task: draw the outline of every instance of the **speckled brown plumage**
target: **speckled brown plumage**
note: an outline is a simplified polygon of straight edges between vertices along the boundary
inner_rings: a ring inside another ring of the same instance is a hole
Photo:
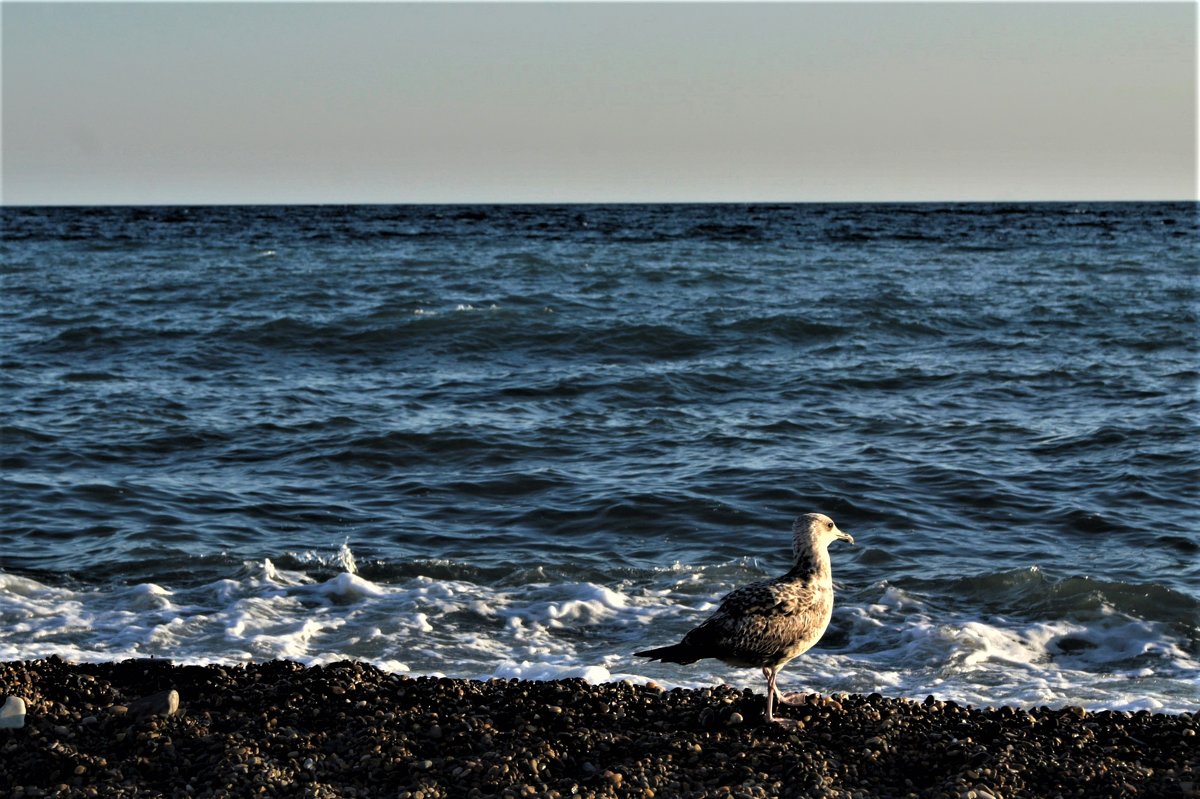
[[[772,720],[778,672],[791,660],[811,648],[823,635],[830,621],[833,605],[833,591],[828,545],[838,538],[853,543],[853,538],[840,530],[829,517],[817,512],[798,516],[793,525],[793,567],[782,577],[746,585],[727,594],[716,611],[675,645],[639,652],[634,655],[666,662],[688,664],[704,658],[714,658],[734,666],[761,668],[767,680],[767,719]]]

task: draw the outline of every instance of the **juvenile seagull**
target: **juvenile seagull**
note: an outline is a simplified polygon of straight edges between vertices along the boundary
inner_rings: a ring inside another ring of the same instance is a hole
[[[833,590],[828,545],[837,538],[854,544],[854,539],[823,514],[811,513],[798,516],[793,525],[794,567],[780,578],[748,584],[724,596],[719,607],[708,619],[688,633],[679,644],[634,653],[638,656],[671,663],[688,664],[704,658],[716,658],[732,666],[761,668],[767,683],[767,722],[774,721],[773,704],[776,697],[785,702],[775,685],[778,672],[791,660],[811,648],[822,636],[830,622],[833,604]]]

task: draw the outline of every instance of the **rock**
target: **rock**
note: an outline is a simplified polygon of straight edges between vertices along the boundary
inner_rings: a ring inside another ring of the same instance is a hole
[[[8,696],[4,704],[0,709],[0,729],[20,729],[24,727],[27,708],[25,700],[18,696]]]
[[[132,718],[138,720],[155,716],[161,716],[165,717],[173,715],[178,711],[180,700],[178,692],[174,689],[169,689],[164,691],[147,696],[129,703],[128,708],[128,715]]]

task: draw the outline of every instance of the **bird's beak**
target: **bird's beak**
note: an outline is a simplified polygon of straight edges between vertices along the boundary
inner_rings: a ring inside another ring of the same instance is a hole
[[[843,540],[851,544],[855,544],[854,538],[849,534],[844,532],[839,529],[836,529],[835,535],[837,539]]]

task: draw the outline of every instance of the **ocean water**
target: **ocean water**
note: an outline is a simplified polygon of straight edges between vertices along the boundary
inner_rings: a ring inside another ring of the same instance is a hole
[[[670,687],[728,682],[762,691],[761,675],[706,660],[688,667],[643,662],[632,651],[677,640],[731,588],[787,570],[791,518],[812,509],[829,513],[858,543],[832,547],[837,606],[825,640],[782,672],[783,689],[940,697],[980,705],[1012,704],[1193,711],[1200,705],[1200,370],[1196,204],[265,207],[3,209],[0,243],[0,659],[166,657],[182,662],[365,659],[397,672],[472,677],[652,679]]]

